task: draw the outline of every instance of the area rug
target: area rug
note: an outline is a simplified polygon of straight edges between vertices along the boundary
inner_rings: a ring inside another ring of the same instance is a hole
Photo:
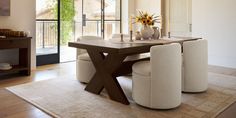
[[[227,76],[213,73],[209,73],[209,87],[208,91],[204,93],[194,94],[182,94],[182,102],[181,106],[175,109],[169,110],[154,110],[142,107],[138,105],[133,101],[131,96],[132,80],[124,77],[118,78],[121,85],[124,90],[127,97],[128,97],[131,104],[129,105],[124,105],[113,101],[109,99],[105,91],[103,91],[101,95],[95,95],[88,92],[84,91],[85,86],[74,79],[54,79],[31,83],[7,88],[9,90],[18,96],[46,112],[54,117],[71,118],[192,118],[205,118],[214,117],[224,110],[236,101],[236,77]]]

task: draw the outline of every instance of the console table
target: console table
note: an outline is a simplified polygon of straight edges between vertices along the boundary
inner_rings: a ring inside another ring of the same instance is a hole
[[[19,64],[17,65],[12,65],[12,69],[8,70],[0,70],[0,74],[4,74],[20,72],[18,73],[29,76],[31,73],[31,41],[32,37],[8,37],[6,38],[0,38],[0,50],[9,49],[19,49]]]

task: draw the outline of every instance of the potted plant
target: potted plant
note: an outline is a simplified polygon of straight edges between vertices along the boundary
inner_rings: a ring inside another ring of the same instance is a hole
[[[160,21],[159,16],[155,16],[155,14],[150,15],[149,13],[141,11],[139,11],[139,15],[135,17],[135,22],[138,23],[142,24],[141,33],[143,39],[148,39],[152,38],[152,37],[154,33],[154,31],[152,27],[155,23],[160,23]]]

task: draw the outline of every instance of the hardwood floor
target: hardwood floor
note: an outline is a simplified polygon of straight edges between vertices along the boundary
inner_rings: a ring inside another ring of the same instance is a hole
[[[71,76],[75,76],[75,62],[69,62],[71,63],[67,63],[52,65],[38,67],[36,71],[33,71],[31,76],[28,77],[24,76],[18,77],[18,75],[17,74],[8,76],[1,76],[0,81],[0,118],[51,118],[51,116],[45,113],[39,109],[23,100],[5,89],[3,88],[6,87],[22,84],[31,82],[35,81],[48,80],[46,79],[56,78],[59,76],[63,76],[63,74],[65,74]]]
[[[236,69],[230,68],[228,68],[216,66],[209,65],[211,66],[208,66],[208,71],[210,72],[222,74],[226,75],[235,76],[236,76]]]
[[[31,76],[29,77],[17,77],[17,75],[5,76],[0,78],[0,118],[50,118],[51,116],[45,113],[39,109],[23,100],[5,89],[3,87],[7,87],[35,81],[48,80],[46,79],[56,78],[60,76],[64,76],[65,72],[67,77],[71,77],[75,76],[75,62],[71,62],[69,63],[65,63],[53,65],[38,67],[36,71],[33,71]],[[209,72],[211,72],[229,75],[234,76],[236,76],[236,69],[231,69],[213,66],[209,66]],[[216,118],[235,118],[236,116],[236,103],[234,103],[227,109]]]
[[[4,89],[0,89],[0,102],[1,100],[0,109],[0,118],[50,118],[50,116],[45,113],[37,108],[21,99],[8,91]]]
[[[75,77],[75,72],[76,66],[75,62],[69,62],[71,63],[66,63],[50,65],[38,67],[37,70],[36,70],[32,72],[31,76],[20,76],[16,74],[15,75],[5,76],[0,76],[0,88],[2,88],[17,85],[26,83],[36,81],[46,80],[48,79],[57,78],[59,76],[64,76],[66,72],[66,76],[70,76],[74,75]]]

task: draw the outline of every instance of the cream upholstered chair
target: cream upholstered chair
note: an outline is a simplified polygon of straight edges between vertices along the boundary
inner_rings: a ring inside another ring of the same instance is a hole
[[[151,56],[150,61],[144,61],[138,62],[133,65],[133,78],[132,95],[135,102],[140,105],[151,108],[158,109],[169,109],[177,107],[181,104],[181,69],[182,63],[181,52],[181,48],[180,44],[173,43],[173,44],[153,46],[151,49]]]
[[[193,41],[188,41],[183,43],[183,68],[182,87],[182,91],[185,92],[203,92],[207,90],[208,86],[208,44],[207,40],[197,40]]]
[[[88,83],[92,77],[95,73],[95,71],[96,71],[94,66],[86,50],[82,49],[77,49],[77,54],[76,71],[77,71],[76,74],[78,80],[83,83]],[[77,39],[79,40],[89,40],[98,39],[102,39],[101,37],[93,36],[82,36]]]

